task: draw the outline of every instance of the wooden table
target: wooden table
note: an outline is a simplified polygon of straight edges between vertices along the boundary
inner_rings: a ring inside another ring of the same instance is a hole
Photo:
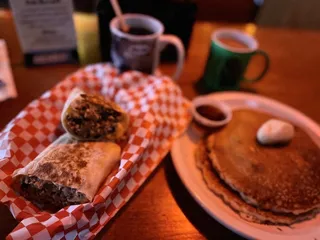
[[[319,68],[320,52],[320,32],[299,30],[259,28],[252,24],[234,25],[227,25],[202,22],[198,22],[195,26],[192,38],[191,45],[183,74],[178,82],[187,98],[191,99],[197,95],[193,85],[202,75],[206,60],[210,41],[210,35],[213,30],[221,26],[235,27],[255,36],[258,40],[261,48],[268,52],[271,59],[271,65],[270,70],[264,80],[253,85],[251,90],[263,95],[276,99],[298,109],[320,124],[320,72]],[[168,156],[125,207],[121,209],[118,213],[99,234],[98,239],[236,239],[241,238],[228,230],[213,219],[194,201],[181,182]],[[0,10],[0,38],[4,38],[8,42],[13,72],[19,95],[16,99],[8,100],[0,104],[0,128],[4,127],[10,120],[32,100],[40,96],[43,92],[62,80],[64,76],[80,68],[76,65],[53,66],[27,69],[22,65],[22,56],[16,36],[12,18],[9,12]],[[82,62],[86,63],[99,60],[98,49],[96,20],[95,16],[76,14],[75,19],[79,42],[79,50]],[[17,224],[5,206],[0,206],[0,239],[4,238]],[[250,67],[250,72],[256,72],[262,66],[259,58]],[[170,73],[175,69],[171,64],[162,66],[163,72]],[[90,45],[85,43],[90,39]]]

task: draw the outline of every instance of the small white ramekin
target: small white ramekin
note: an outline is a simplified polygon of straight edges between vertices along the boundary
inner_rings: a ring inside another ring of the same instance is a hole
[[[213,128],[214,127],[220,127],[227,124],[231,120],[232,116],[232,112],[229,106],[223,102],[212,99],[212,97],[209,98],[204,96],[201,96],[194,99],[193,98],[192,104],[191,111],[195,120],[199,123],[204,126]],[[219,109],[220,110],[224,113],[226,117],[224,120],[218,121],[211,120],[200,115],[196,110],[197,106],[198,107],[203,105],[207,105],[212,106]]]

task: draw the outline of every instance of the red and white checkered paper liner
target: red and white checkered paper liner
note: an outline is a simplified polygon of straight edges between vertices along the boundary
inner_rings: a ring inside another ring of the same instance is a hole
[[[108,64],[98,64],[89,66],[72,74],[52,89],[43,94],[40,98],[32,102],[9,123],[0,135],[0,201],[8,206],[12,214],[19,222],[16,228],[8,235],[7,239],[67,239],[92,239],[129,199],[155,168],[169,151],[172,141],[185,130],[190,120],[188,108],[190,103],[182,96],[181,90],[167,77],[161,77],[147,76],[137,72],[130,72],[117,76],[117,70]],[[14,193],[10,186],[13,171],[24,166],[31,161],[63,132],[60,123],[60,114],[69,93],[76,86],[90,92],[97,92],[112,99],[129,112],[131,118],[130,135],[128,143],[124,148],[119,169],[115,177],[101,187],[92,203],[69,206],[53,214],[39,210],[28,201]]]

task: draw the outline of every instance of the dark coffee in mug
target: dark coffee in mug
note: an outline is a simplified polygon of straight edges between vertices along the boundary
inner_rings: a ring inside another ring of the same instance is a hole
[[[139,27],[133,27],[129,26],[129,31],[127,32],[128,34],[137,35],[149,35],[153,34],[153,32],[145,28]]]

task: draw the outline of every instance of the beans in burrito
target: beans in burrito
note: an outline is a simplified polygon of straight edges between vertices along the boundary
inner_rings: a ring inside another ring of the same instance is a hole
[[[76,88],[71,93],[64,107],[61,117],[62,124],[65,130],[76,139],[83,140],[99,140],[103,139],[108,140],[118,140],[122,138],[128,129],[129,117],[120,106],[113,102],[105,99],[99,95],[88,94]]]

